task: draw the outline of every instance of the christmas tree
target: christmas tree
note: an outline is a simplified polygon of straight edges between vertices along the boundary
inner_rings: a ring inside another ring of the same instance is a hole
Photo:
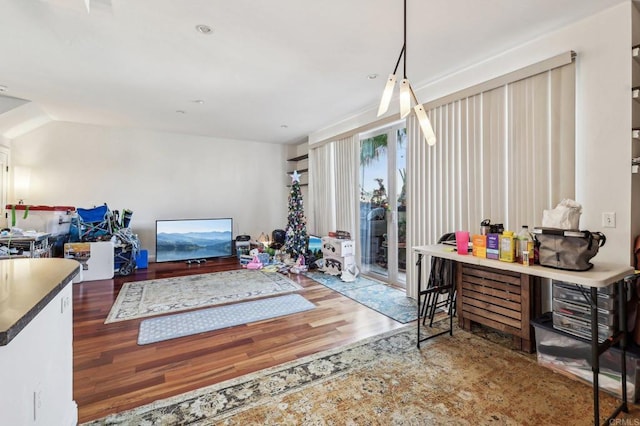
[[[292,184],[288,202],[288,221],[286,231],[284,250],[288,253],[295,259],[305,254],[307,241],[306,222],[304,214],[303,203],[299,181],[300,175],[296,170],[292,175]]]

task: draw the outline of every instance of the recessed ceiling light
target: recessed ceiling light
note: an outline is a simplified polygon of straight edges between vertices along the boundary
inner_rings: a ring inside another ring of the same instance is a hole
[[[180,114],[184,114],[187,113],[183,110],[176,110],[176,113]]]
[[[8,90],[7,86],[1,85],[0,86],[0,92],[6,92]]]
[[[288,125],[284,124],[283,123],[280,127],[284,129],[288,128]]]
[[[370,74],[366,77],[370,80],[373,80],[377,78],[378,76],[378,74],[373,73],[375,74]]]
[[[196,99],[198,100],[193,100],[194,103],[199,104],[200,104],[200,105],[205,103],[205,101],[200,99]]]
[[[213,29],[210,26],[202,24],[200,24],[195,26],[196,30],[200,33],[205,35],[209,35],[213,33]]]

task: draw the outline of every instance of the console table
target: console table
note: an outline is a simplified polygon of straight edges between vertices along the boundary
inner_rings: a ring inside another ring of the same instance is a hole
[[[628,412],[626,385],[626,287],[624,279],[632,275],[634,271],[632,267],[626,265],[602,262],[594,263],[592,270],[579,272],[559,270],[537,265],[530,266],[459,254],[450,245],[438,244],[424,246],[412,247],[418,258],[418,345],[428,338],[420,338],[420,298],[430,290],[422,290],[421,279],[421,264],[424,256],[434,256],[451,260],[456,262],[456,277],[455,288],[457,292],[456,309],[461,327],[466,328],[472,321],[477,322],[512,333],[518,338],[523,339],[523,347],[531,343],[532,330],[529,324],[532,314],[530,294],[540,291],[538,281],[531,278],[546,278],[588,287],[589,291],[585,296],[591,305],[591,352],[593,379],[594,424],[599,425],[599,355],[620,341],[622,372],[622,402],[605,423],[617,416],[621,411]],[[598,322],[597,299],[598,288],[606,287],[617,283],[618,287],[621,330],[602,343],[598,343]],[[466,297],[471,292],[480,293],[481,297]],[[517,320],[512,325],[506,324],[510,318]],[[511,318],[517,316],[511,312],[521,312],[520,318]],[[507,318],[500,321],[495,321],[501,316]]]

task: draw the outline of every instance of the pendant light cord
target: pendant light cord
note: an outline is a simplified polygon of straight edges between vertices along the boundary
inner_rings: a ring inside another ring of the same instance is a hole
[[[407,46],[406,48],[407,40],[407,15],[406,8],[407,0],[404,0],[404,37],[403,44],[404,62],[403,66],[404,72],[404,79],[407,79],[406,71],[407,67],[406,65],[407,59]]]

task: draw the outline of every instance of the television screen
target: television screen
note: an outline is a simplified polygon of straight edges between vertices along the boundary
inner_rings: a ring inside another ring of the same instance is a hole
[[[233,256],[233,226],[231,218],[218,218],[214,219],[156,220],[156,262],[182,261]]]
[[[312,254],[316,254],[317,251],[321,251],[322,247],[322,242],[321,237],[310,235],[309,234],[308,241],[308,248],[307,248]]]

